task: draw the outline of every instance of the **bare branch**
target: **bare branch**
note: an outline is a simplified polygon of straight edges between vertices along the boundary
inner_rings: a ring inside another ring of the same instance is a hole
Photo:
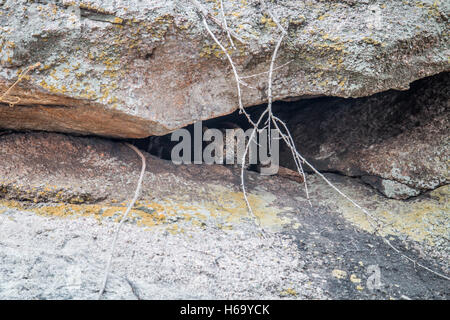
[[[344,193],[332,183],[300,154],[297,149],[291,134],[285,123],[272,113],[273,94],[272,89],[273,75],[273,71],[287,65],[290,61],[276,68],[274,66],[280,46],[286,34],[285,30],[263,1],[261,2],[271,18],[276,24],[281,33],[281,35],[274,49],[270,63],[269,71],[244,77],[240,77],[233,61],[231,57],[225,48],[214,35],[210,29],[206,21],[206,16],[210,17],[196,0],[191,0],[194,4],[197,3],[199,10],[202,14],[205,27],[210,35],[225,54],[233,70],[238,92],[239,108],[245,115],[253,127],[252,132],[243,154],[240,176],[243,195],[245,201],[249,212],[255,219],[264,232],[259,220],[254,213],[248,198],[245,182],[244,172],[246,159],[250,145],[255,137],[256,133],[268,128],[269,142],[269,151],[270,149],[270,128],[272,123],[280,134],[282,139],[290,149],[296,165],[298,173],[303,177],[306,195],[309,204],[312,205],[309,196],[307,181],[303,168],[304,163],[316,174],[341,196],[351,203],[364,214],[373,230],[373,234],[380,236],[386,244],[398,254],[405,258],[409,261],[438,276],[450,281],[450,278],[423,265],[402,253],[400,250],[390,243],[381,232],[382,227],[387,225]],[[267,92],[268,102],[268,106],[260,116],[257,122],[253,122],[244,109],[242,102],[242,94],[240,84],[248,86],[242,79],[259,76],[259,75],[268,73],[268,87]],[[262,130],[259,127],[263,119],[267,115],[265,125]],[[220,26],[227,31],[229,27],[225,26]],[[223,13],[223,6],[221,0],[221,9]]]
[[[252,132],[248,141],[245,148],[242,160],[241,169],[241,186],[243,193],[244,199],[246,203],[248,209],[252,216],[253,216],[257,219],[255,214],[254,214],[250,204],[248,200],[245,184],[245,179],[244,175],[245,165],[247,154],[249,150],[250,145],[253,139],[255,139],[255,135],[258,130],[259,125],[264,117],[268,112],[268,109],[264,109],[266,110],[263,112],[258,120],[254,126]]]
[[[137,186],[135,190],[134,196],[132,200],[129,204],[124,215],[123,216],[115,231],[114,237],[111,248],[110,253],[103,280],[101,288],[99,292],[98,299],[101,298],[105,290],[110,270],[116,244],[120,230],[129,213],[137,200],[141,187],[144,175],[146,168],[146,160],[144,155],[134,146],[128,143],[125,144],[139,155],[142,161],[141,171]]]

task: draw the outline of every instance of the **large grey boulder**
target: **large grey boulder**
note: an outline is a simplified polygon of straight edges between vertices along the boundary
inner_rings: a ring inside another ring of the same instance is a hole
[[[190,1],[99,1],[48,1],[2,0],[0,6],[0,93],[4,92],[27,66],[40,61],[41,67],[34,71],[10,93],[21,100],[13,107],[0,103],[0,128],[33,129],[121,137],[139,137],[164,134],[201,119],[206,119],[230,113],[237,108],[236,86],[229,64],[202,24],[197,11]],[[276,70],[274,77],[274,93],[276,100],[309,96],[361,97],[390,89],[407,89],[411,82],[449,69],[448,1],[324,0],[270,2],[271,10],[289,32],[281,46],[276,65],[290,64]],[[236,51],[227,44],[226,34],[209,19],[210,28],[229,49],[241,75],[248,76],[267,71],[275,45],[280,35],[275,24],[258,0],[224,1],[228,25],[242,42],[235,39]],[[245,79],[252,88],[244,87],[243,100],[246,107],[266,102],[267,75]],[[218,2],[200,1],[216,20],[221,18]]]
[[[144,153],[147,164],[139,200],[131,211],[120,233],[104,298],[111,299],[374,299],[449,299],[447,282],[405,260],[388,247],[380,237],[367,232],[372,230],[363,215],[316,176],[308,174],[311,207],[300,184],[275,176],[263,176],[253,172],[246,173],[246,183],[250,203],[258,220],[249,215],[240,188],[240,173],[238,169],[219,165],[176,165]],[[126,145],[105,139],[49,133],[18,133],[0,136],[0,299],[93,299],[97,297],[115,228],[134,192],[140,171],[140,158]],[[385,222],[381,232],[408,256],[448,276],[448,187],[439,188],[428,197],[405,202],[385,199],[357,180],[328,175],[333,183],[378,218]],[[379,269],[380,283],[373,282],[373,268]]]

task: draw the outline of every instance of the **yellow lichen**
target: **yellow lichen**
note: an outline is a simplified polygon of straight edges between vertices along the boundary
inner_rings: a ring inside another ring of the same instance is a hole
[[[115,17],[112,22],[116,24],[123,24],[123,19],[118,17]]]
[[[350,281],[354,283],[361,283],[361,279],[359,278],[354,274],[353,273],[350,277]]]
[[[332,272],[332,276],[338,279],[345,279],[347,276],[347,272],[342,270],[336,269],[335,268]]]
[[[159,201],[141,201],[134,206],[130,213],[129,220],[135,222],[138,226],[148,227],[164,225],[172,232],[183,232],[181,226],[174,226],[178,223],[167,222],[169,217],[177,217],[176,221],[183,221],[197,228],[204,228],[206,221],[211,218],[218,218],[218,224],[224,230],[232,228],[232,224],[248,217],[248,211],[241,192],[231,192],[222,187],[211,186],[220,196],[213,200],[189,203],[184,199],[167,199]],[[117,204],[117,200],[102,204],[85,204],[84,201],[92,201],[86,196],[68,196],[65,191],[52,187],[48,186],[30,193],[31,202],[40,202],[48,198],[52,198],[62,202],[54,204],[42,204],[38,207],[32,207],[28,209],[40,215],[70,218],[85,217],[92,217],[100,221],[104,219],[113,217],[117,222],[126,210],[127,202]],[[279,228],[284,224],[289,223],[290,220],[278,217],[280,210],[272,208],[270,204],[273,200],[269,194],[249,194],[249,200],[261,225],[270,228]],[[0,207],[17,207],[23,210],[28,210],[24,205],[16,202],[0,201]],[[21,186],[16,186],[18,191]]]

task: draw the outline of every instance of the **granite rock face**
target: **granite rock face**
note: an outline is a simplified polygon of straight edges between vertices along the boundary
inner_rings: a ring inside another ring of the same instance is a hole
[[[301,153],[321,171],[339,172],[346,175],[362,177],[363,181],[370,184],[390,198],[405,199],[450,183],[449,171],[450,141],[450,73],[445,73],[415,82],[409,91],[390,91],[365,98],[353,99],[315,99],[300,103],[300,107],[288,121],[296,143]],[[295,165],[291,158],[290,151],[285,148],[281,150],[281,164],[293,168]]]
[[[217,165],[176,165],[144,153],[147,165],[139,200],[131,211],[120,232],[104,299],[406,299],[449,299],[448,283],[406,261],[387,246],[379,236],[373,235],[365,216],[315,175],[308,175],[311,206],[301,184],[274,176],[263,176],[253,172],[246,172],[248,197],[258,221],[249,215],[240,188],[240,173],[238,169]],[[134,192],[140,171],[140,158],[124,144],[104,139],[49,133],[18,133],[0,136],[0,299],[96,299],[117,224]],[[441,187],[426,197],[405,202],[385,198],[358,180],[336,175],[327,175],[336,186],[385,223],[380,231],[407,255],[427,266],[448,275],[448,187]],[[373,268],[379,269],[380,283],[373,287]]]
[[[4,92],[27,66],[40,62],[42,66],[28,75],[0,104],[0,128],[42,130],[132,138],[164,134],[201,119],[207,119],[230,113],[237,108],[236,84],[226,58],[205,30],[194,5],[188,0],[150,1],[51,0],[47,1],[3,0],[0,5],[0,92]],[[291,62],[276,71],[273,78],[275,99],[290,99],[308,96],[362,97],[390,89],[407,89],[411,82],[449,69],[448,1],[327,0],[291,1],[270,4],[272,13],[278,17],[288,33],[281,47],[276,66]],[[280,33],[259,0],[225,1],[225,14],[229,28],[238,36],[234,40],[237,49],[229,48],[242,77],[268,71],[272,53]],[[266,78],[265,74],[245,79],[252,88],[244,87],[243,100],[246,107],[266,102]],[[221,18],[218,1],[200,1],[216,20]],[[227,43],[226,34],[210,19],[211,29],[223,43]],[[21,99],[13,108],[7,102],[16,97]]]

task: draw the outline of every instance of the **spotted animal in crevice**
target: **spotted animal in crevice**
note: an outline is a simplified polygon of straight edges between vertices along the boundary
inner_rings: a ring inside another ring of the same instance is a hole
[[[242,156],[245,150],[248,139],[245,134],[245,130],[235,123],[231,122],[221,122],[210,127],[202,126],[202,151],[211,143],[215,143],[218,154],[213,151],[211,156],[217,157],[216,163],[220,163],[224,165],[236,168],[241,168],[242,160]],[[254,155],[255,159],[251,159],[250,150],[248,150],[245,159],[244,169],[254,171],[266,175],[277,175],[299,183],[303,182],[303,176],[297,172],[283,167],[278,166],[274,172],[267,170],[271,163],[265,164],[261,163],[257,148],[252,151],[258,153]],[[140,148],[162,159],[171,160],[171,154],[173,147],[179,143],[178,141],[171,141],[171,135],[153,136],[147,138],[143,146]],[[219,141],[203,141],[203,136],[209,129],[215,129],[220,131],[223,139]],[[192,157],[191,162],[194,160]]]
[[[221,143],[222,148],[223,162],[224,165],[230,165],[234,167],[241,167],[246,146],[247,142],[244,131],[241,127],[234,123],[230,122],[223,122],[219,124],[219,129],[222,133],[223,137],[223,141],[218,143]],[[250,154],[248,151],[245,158],[244,169],[250,169]]]

